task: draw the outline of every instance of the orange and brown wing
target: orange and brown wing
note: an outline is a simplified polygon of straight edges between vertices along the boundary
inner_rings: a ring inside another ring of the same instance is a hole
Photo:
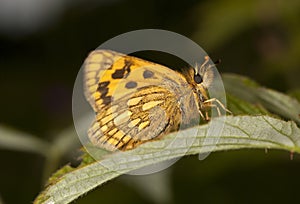
[[[114,150],[118,149],[125,150],[131,149],[142,143],[159,137],[171,131],[176,129],[181,121],[180,110],[180,101],[182,101],[184,95],[188,95],[188,100],[192,100],[191,89],[183,76],[172,70],[164,66],[137,58],[106,50],[96,50],[90,54],[85,63],[85,95],[96,113],[96,118],[88,132],[88,135],[92,143],[97,146],[109,150]]]
[[[116,92],[117,87],[120,88],[118,85],[122,80],[127,78],[130,72],[133,72],[133,70],[138,69],[145,66],[153,65],[157,65],[157,64],[150,62],[137,58],[112,51],[108,50],[96,50],[91,53],[85,61],[84,68],[85,95],[92,107],[96,111],[107,105],[111,103],[113,94]],[[128,92],[135,83],[127,83],[128,90],[125,91]],[[130,77],[134,78],[135,76]],[[164,66],[158,65],[162,67]]]
[[[177,129],[181,121],[179,105],[174,94],[164,88],[155,86],[150,86],[141,89],[141,91],[133,95],[126,95],[115,104],[98,112],[96,118],[88,132],[89,137],[94,145],[113,151],[117,149],[124,150],[129,150],[147,141],[159,138],[169,132]]]

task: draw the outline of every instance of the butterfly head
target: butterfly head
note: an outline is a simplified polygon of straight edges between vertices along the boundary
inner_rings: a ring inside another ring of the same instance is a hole
[[[195,85],[195,87],[199,95],[202,100],[207,100],[208,98],[207,90],[212,84],[215,76],[214,69],[214,64],[208,63],[210,62],[210,58],[207,56],[204,57],[205,61],[200,65],[196,65],[192,71],[193,75],[193,81]]]

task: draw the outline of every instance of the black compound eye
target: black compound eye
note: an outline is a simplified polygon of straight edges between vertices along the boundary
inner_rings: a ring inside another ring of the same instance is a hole
[[[202,83],[203,81],[202,77],[198,74],[196,75],[194,75],[194,81],[198,84]]]

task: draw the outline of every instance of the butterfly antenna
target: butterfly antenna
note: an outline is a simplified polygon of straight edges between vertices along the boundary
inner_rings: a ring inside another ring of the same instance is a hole
[[[221,63],[221,59],[219,59],[215,61],[214,64],[215,65],[219,65]]]

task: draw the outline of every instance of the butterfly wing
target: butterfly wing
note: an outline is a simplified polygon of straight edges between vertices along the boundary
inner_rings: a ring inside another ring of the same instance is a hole
[[[177,129],[182,121],[195,115],[196,103],[190,86],[182,75],[164,66],[137,58],[106,50],[97,50],[90,54],[85,63],[85,95],[96,113],[96,118],[88,132],[89,138],[94,145],[110,150],[120,149],[125,150],[131,149],[140,144],[153,139],[159,138],[169,132]],[[181,106],[184,102],[185,106]]]
[[[181,120],[178,103],[175,99],[174,95],[162,88],[154,86],[145,88],[133,95],[126,95],[121,99],[116,102],[113,106],[105,108],[97,113],[96,119],[88,133],[89,137],[93,144],[109,150],[113,150],[116,148],[124,150],[131,149],[142,143],[159,137],[177,128]]]

